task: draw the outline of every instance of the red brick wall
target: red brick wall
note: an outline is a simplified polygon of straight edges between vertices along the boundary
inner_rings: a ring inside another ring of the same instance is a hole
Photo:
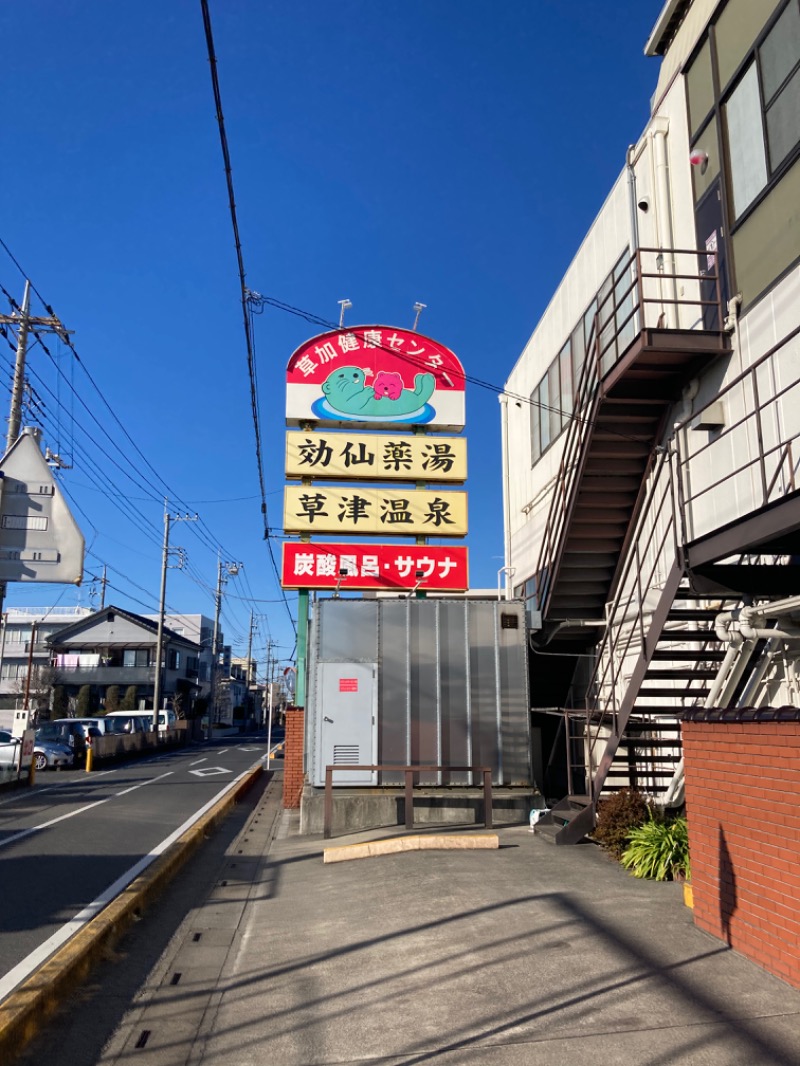
[[[291,707],[286,709],[285,724],[284,770],[283,787],[283,807],[289,809],[299,809],[304,779],[304,709]]]
[[[793,986],[800,989],[800,720],[753,720],[753,711],[741,714],[738,720],[719,720],[684,721],[683,732],[687,804],[695,920],[697,925]]]

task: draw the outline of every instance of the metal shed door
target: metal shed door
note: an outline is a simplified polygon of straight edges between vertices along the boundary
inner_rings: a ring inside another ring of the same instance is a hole
[[[369,765],[377,763],[377,665],[365,663],[320,663],[317,668],[321,764],[319,772],[324,784],[325,765],[341,766],[365,764]],[[340,770],[334,773],[333,785],[377,785],[377,772]]]

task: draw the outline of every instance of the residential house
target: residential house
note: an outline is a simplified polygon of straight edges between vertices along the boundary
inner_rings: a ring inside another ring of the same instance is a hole
[[[10,708],[21,705],[27,687],[30,699],[32,693],[38,701],[42,699],[45,684],[49,688],[51,652],[48,641],[63,627],[91,614],[91,607],[11,607],[4,612],[2,633],[0,633],[0,706]]]
[[[116,686],[120,700],[129,688],[135,688],[137,707],[153,707],[158,625],[157,621],[110,605],[63,628],[50,641],[55,671],[70,700],[75,700],[82,687],[89,686],[95,708],[104,708],[109,688]],[[166,626],[163,630],[162,681],[162,699],[167,705],[179,698],[181,711],[186,715],[200,690],[199,677],[200,645]]]

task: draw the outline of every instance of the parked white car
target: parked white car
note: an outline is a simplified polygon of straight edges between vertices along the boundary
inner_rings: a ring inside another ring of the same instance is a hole
[[[33,759],[36,770],[68,768],[74,764],[74,755],[68,746],[48,740],[38,739],[34,743]],[[5,750],[6,756],[10,755],[12,764],[17,760],[16,748],[22,744],[21,738],[16,738],[8,731],[0,730],[0,752]],[[0,754],[0,758],[4,759],[4,755]]]

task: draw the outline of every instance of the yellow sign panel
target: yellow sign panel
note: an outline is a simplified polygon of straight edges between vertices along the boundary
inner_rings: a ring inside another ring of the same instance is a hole
[[[284,527],[287,532],[314,533],[342,533],[354,535],[413,535],[459,537],[467,534],[467,493],[462,491],[438,492],[430,489],[386,490],[351,487],[321,488],[314,486],[285,486]]]
[[[395,434],[326,433],[322,432],[310,433],[291,431],[286,434],[286,477],[291,478],[318,478],[352,479],[376,481],[394,480],[460,483],[467,478],[467,451],[466,438]]]

